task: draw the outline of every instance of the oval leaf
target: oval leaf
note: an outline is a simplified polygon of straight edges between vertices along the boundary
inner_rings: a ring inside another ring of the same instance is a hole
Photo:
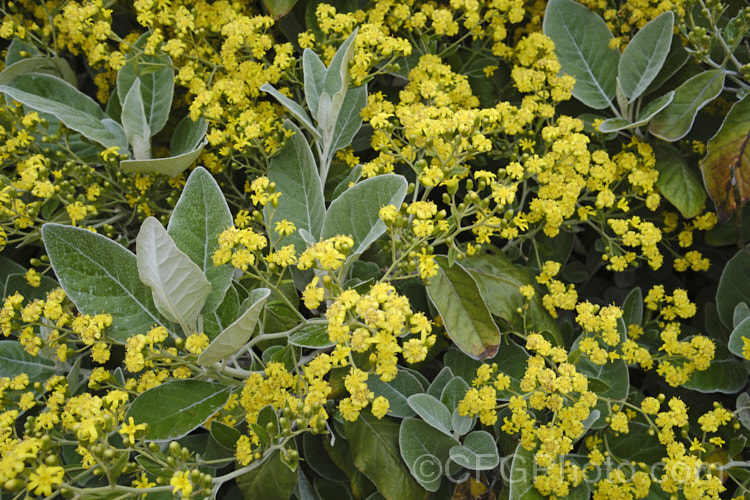
[[[43,382],[48,378],[56,373],[54,363],[46,359],[28,354],[19,342],[10,340],[2,340],[0,343],[0,377],[4,377],[13,378],[18,375],[25,374],[29,377],[30,384],[37,382]]]
[[[584,6],[572,0],[550,0],[546,8],[543,23],[543,32],[555,42],[555,50],[562,68],[562,72],[574,76],[576,80],[572,94],[579,100],[591,108],[600,109],[609,107],[616,92],[616,77],[620,56],[617,50],[609,49],[608,45],[613,36],[606,24],[598,15]]]
[[[195,150],[178,156],[163,158],[158,158],[127,160],[121,161],[120,164],[124,171],[130,173],[160,173],[172,178],[177,176],[189,168],[198,158],[206,143],[204,140]]]
[[[303,327],[290,335],[288,340],[290,344],[302,347],[316,349],[332,347],[336,343],[331,342],[329,336],[326,325],[316,324],[310,324]]]
[[[444,467],[448,464],[449,451],[460,444],[455,438],[444,434],[420,420],[413,418],[407,418],[401,424],[399,431],[399,445],[401,456],[409,468],[410,473],[422,487],[429,491],[434,492],[438,490],[445,472]]]
[[[532,299],[529,310],[524,318],[516,311],[524,305],[525,300],[520,291],[520,286],[534,284],[526,269],[515,265],[498,249],[490,253],[491,248],[484,248],[479,254],[466,258],[460,264],[467,269],[476,282],[490,312],[494,315],[506,320],[518,330],[545,331],[551,332],[557,340],[557,345],[562,345],[557,324],[543,305],[540,297],[536,296]],[[557,246],[558,237],[554,241]],[[568,259],[566,253],[563,259]]]
[[[149,425],[146,437],[147,441],[158,441],[173,440],[184,436],[207,421],[214,414],[225,405],[229,398],[230,390],[223,384],[215,383],[199,380],[186,379],[170,381],[148,390],[139,395],[132,403],[125,415],[124,420],[132,416],[136,424],[145,423]]]
[[[650,21],[638,31],[628,44],[623,52],[618,65],[618,74],[623,91],[631,101],[639,97],[656,77],[661,69],[667,57],[671,45],[674,22],[674,14],[668,10]]]
[[[383,382],[378,375],[370,375],[367,382],[368,387],[373,393],[375,397],[384,396],[389,402],[389,415],[400,418],[411,417],[417,414],[409,407],[408,398],[413,395],[423,392],[423,388],[418,379],[413,375],[407,371],[399,369],[395,378],[388,382]]]
[[[716,295],[716,304],[717,310],[721,323],[728,329],[733,328],[733,321],[734,311],[737,305],[742,302],[750,304],[750,289],[747,285],[750,281],[750,253],[743,250],[738,252],[735,256],[728,261],[721,275]]]
[[[127,249],[105,237],[80,228],[55,224],[45,224],[42,228],[42,235],[51,264],[61,286],[82,314],[96,315],[105,312],[111,314],[113,321],[107,332],[108,337],[122,343],[130,336],[147,331],[157,323],[168,327],[168,322],[158,311],[154,304],[150,288],[139,280],[136,256]]]
[[[439,268],[438,273],[426,288],[428,295],[440,314],[446,331],[456,345],[466,354],[476,359],[482,360],[493,356],[497,351],[500,339],[500,333],[486,305],[475,280],[458,262],[449,268],[447,257],[439,256],[435,258]]]
[[[321,233],[321,238],[326,239],[339,234],[351,236],[355,242],[350,255],[355,256],[361,254],[379,237],[385,232],[386,227],[383,221],[379,219],[379,211],[382,206],[391,204],[399,208],[406,195],[408,183],[403,176],[392,174],[383,174],[363,181],[346,190],[331,203],[326,214]]]
[[[495,468],[499,463],[500,458],[498,452],[494,439],[489,432],[481,431],[475,431],[466,436],[462,446],[454,446],[450,451],[450,458],[458,464],[471,470],[489,470]]]
[[[207,120],[200,118],[195,122],[188,115],[179,122],[172,135],[170,146],[170,156],[175,157],[190,153],[199,148],[204,141],[208,126]]]
[[[179,250],[166,230],[156,218],[150,216],[143,223],[136,239],[137,265],[140,280],[151,287],[155,306],[170,321],[179,323],[183,328],[185,334],[189,335],[195,332],[197,318],[211,290],[211,285],[200,268],[183,252]]]
[[[426,499],[428,494],[412,476],[402,459],[399,447],[399,439],[400,425],[386,418],[378,420],[368,411],[364,411],[355,422],[345,421],[343,427],[351,449],[351,454],[355,467],[374,483],[380,493],[387,499],[413,500]]]
[[[107,126],[103,126],[103,120],[107,119],[106,115],[95,101],[79,91],[69,83],[61,79],[50,75],[40,74],[28,74],[17,77],[13,82],[14,87],[6,86],[0,86],[0,91],[15,100],[32,109],[53,115],[69,128],[80,133],[88,139],[97,143],[106,148],[118,146],[120,153],[128,153],[128,144],[122,140],[126,135],[117,133],[113,133]],[[118,124],[119,132],[123,131]]]
[[[211,283],[212,288],[202,312],[213,311],[221,303],[231,283],[234,269],[231,265],[214,266],[212,258],[213,254],[219,248],[218,235],[233,225],[233,219],[229,208],[220,187],[208,171],[202,167],[198,167],[192,172],[174,209],[168,225],[167,231],[179,249],[185,253],[204,273],[206,277]]]
[[[671,103],[658,114],[651,122],[649,131],[658,138],[668,141],[676,141],[681,139],[689,132],[692,127],[698,112],[721,93],[724,87],[725,73],[720,70],[709,70],[700,73],[690,78],[675,89],[675,96]]]
[[[253,334],[265,302],[270,295],[270,290],[265,288],[259,288],[252,291],[243,304],[244,311],[239,318],[214,339],[211,343],[199,356],[197,360],[199,365],[206,366],[220,361],[234,354],[249,341]]]
[[[738,205],[744,205],[750,198],[750,147],[747,147],[750,134],[750,123],[747,119],[750,114],[750,94],[747,94],[743,99],[733,105],[717,133],[710,139],[707,145],[707,153],[701,165],[705,185],[709,195],[716,205],[717,215],[720,222],[726,222],[737,209]],[[736,190],[739,194],[741,199],[737,200],[735,196]],[[732,186],[736,180],[736,187]],[[732,174],[734,168],[734,180]]]
[[[268,174],[269,181],[276,183],[276,190],[282,194],[276,207],[267,206],[264,210],[267,225],[271,231],[276,223],[284,219],[294,223],[298,231],[279,240],[277,233],[271,233],[271,240],[277,248],[293,243],[298,254],[302,253],[306,248],[306,244],[299,232],[303,229],[309,232],[316,242],[321,232],[325,215],[325,203],[321,181],[317,166],[308,142],[298,127],[288,120],[284,124],[284,128],[294,132],[278,155],[271,159]]]
[[[655,167],[659,173],[656,185],[667,200],[675,206],[685,218],[691,218],[700,214],[704,207],[706,198],[706,192],[698,176],[688,165],[678,150],[669,144],[655,144],[654,149],[656,160]]]
[[[451,413],[445,405],[436,398],[425,393],[411,395],[407,400],[410,407],[427,423],[433,427],[446,434],[451,436]]]

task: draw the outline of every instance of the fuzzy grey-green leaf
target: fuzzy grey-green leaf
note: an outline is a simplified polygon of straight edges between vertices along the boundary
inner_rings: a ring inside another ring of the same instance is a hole
[[[275,224],[285,219],[293,223],[296,228],[295,232],[281,239],[277,233],[271,233],[273,243],[276,248],[293,243],[298,255],[306,249],[305,242],[299,232],[303,229],[310,233],[315,241],[320,235],[323,225],[326,211],[323,190],[319,173],[312,151],[300,129],[287,119],[283,126],[294,133],[280,152],[271,159],[268,174],[269,181],[276,183],[276,191],[281,193],[277,206],[273,207],[269,206],[264,209],[264,213],[268,227],[273,229]]]
[[[46,223],[42,228],[42,235],[51,264],[61,286],[81,313],[94,315],[106,312],[112,316],[112,325],[105,330],[105,334],[117,342],[125,342],[128,337],[145,332],[156,325],[170,326],[166,319],[159,313],[153,301],[151,290],[139,280],[136,257],[132,252],[105,237],[80,228]]]
[[[500,339],[500,333],[486,305],[476,282],[466,269],[457,263],[449,267],[447,257],[438,256],[434,258],[438,266],[438,274],[432,278],[427,288],[428,296],[440,314],[447,333],[459,349],[475,359],[483,360],[494,355],[497,351]]]
[[[200,268],[211,283],[212,288],[202,312],[214,311],[221,303],[232,281],[233,267],[228,264],[218,266],[214,265],[212,258],[215,251],[219,248],[218,237],[222,232],[233,225],[232,215],[221,189],[211,174],[204,167],[198,167],[192,172],[174,209],[168,225],[167,230],[177,246],[181,250]]]
[[[146,284],[151,287],[154,302],[158,310],[168,319],[181,325],[186,335],[195,333],[198,317],[211,290],[211,285],[201,269],[183,252],[177,247],[165,228],[153,217],[149,217],[143,223],[136,239],[136,254],[139,277]]]
[[[193,379],[169,381],[142,393],[132,402],[124,417],[125,422],[131,416],[136,424],[144,423],[148,424],[146,441],[164,441],[180,438],[201,425],[225,405],[229,398],[230,388],[223,384]]]
[[[562,72],[575,76],[576,82],[572,93],[579,100],[591,108],[600,109],[609,107],[616,91],[616,77],[620,56],[618,51],[607,47],[613,36],[603,19],[583,5],[571,0],[550,0],[547,4],[543,24],[543,32],[554,41],[556,54],[562,67]]]
[[[674,22],[674,14],[668,10],[650,21],[635,34],[623,52],[618,65],[618,74],[623,91],[631,101],[639,97],[648,87],[651,82],[656,78],[666,59],[671,45]]]
[[[265,302],[270,295],[270,290],[265,288],[259,288],[252,291],[241,307],[245,307],[239,318],[214,339],[210,344],[198,357],[198,365],[206,366],[220,361],[234,354],[249,341],[253,334]]]
[[[379,237],[386,231],[385,223],[379,218],[379,209],[385,205],[393,205],[399,208],[406,195],[408,184],[405,178],[399,175],[391,174],[383,174],[360,182],[345,191],[331,203],[326,214],[321,233],[321,238],[326,239],[339,234],[352,236],[354,243],[350,255],[357,255],[362,253]]]

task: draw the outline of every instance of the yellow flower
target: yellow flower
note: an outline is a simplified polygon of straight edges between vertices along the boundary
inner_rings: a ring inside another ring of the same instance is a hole
[[[130,444],[131,446],[135,444],[135,434],[140,430],[146,431],[146,424],[135,424],[133,417],[129,417],[129,420],[127,424],[123,423],[120,430],[118,431],[123,437],[123,441]]]
[[[189,497],[192,492],[193,487],[189,479],[189,471],[185,471],[183,472],[175,472],[173,476],[170,480],[170,484],[173,488],[173,493],[175,494],[179,493],[184,497]]]
[[[320,304],[324,297],[325,292],[324,288],[318,287],[319,277],[316,276],[305,288],[302,294],[303,301],[306,307],[311,310],[316,309]]]
[[[57,466],[53,466],[49,467],[45,465],[39,465],[36,471],[31,473],[28,478],[27,491],[32,492],[33,489],[34,494],[48,496],[52,494],[52,486],[58,485],[62,483],[64,474],[64,468]]]
[[[185,344],[186,350],[194,354],[199,354],[208,347],[209,343],[208,337],[203,333],[190,335],[186,340]]]
[[[296,229],[294,224],[286,219],[281,220],[283,221],[276,222],[274,229],[278,234],[284,236],[292,234]]]
[[[389,403],[387,399],[383,396],[379,396],[373,400],[371,406],[371,410],[374,416],[379,419],[386,415],[389,409]]]

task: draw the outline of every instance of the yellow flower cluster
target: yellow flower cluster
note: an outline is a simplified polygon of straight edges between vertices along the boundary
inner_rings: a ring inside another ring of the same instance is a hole
[[[254,231],[250,228],[238,229],[235,227],[230,227],[221,233],[218,238],[219,242],[219,247],[214,253],[212,257],[214,265],[222,265],[230,262],[235,267],[244,271],[249,267],[255,265],[257,257],[256,252],[265,249],[268,243],[264,235]]]
[[[659,335],[663,344],[658,348],[665,353],[661,356],[651,355],[648,350],[636,342],[643,330],[637,325],[634,329],[628,324],[628,338],[622,345],[622,356],[629,363],[638,363],[645,369],[652,369],[655,360],[658,366],[656,371],[672,386],[677,386],[688,381],[693,372],[707,369],[714,357],[715,345],[711,339],[703,335],[694,335],[688,340],[682,341],[678,339],[681,332],[680,322],[674,321],[678,318],[686,319],[696,315],[696,305],[688,299],[686,291],[677,288],[671,296],[665,293],[663,285],[658,285],[650,289],[644,301],[647,311],[657,311],[654,321],[660,330]]]
[[[594,364],[603,365],[621,357],[614,349],[619,345],[621,340],[617,325],[619,319],[624,312],[617,306],[608,306],[600,308],[587,301],[577,304],[576,309],[577,313],[576,321],[582,328],[585,334],[579,344],[580,349]],[[606,346],[601,348],[601,341]]]
[[[322,378],[327,372],[321,374],[317,369],[305,369],[305,376],[299,376],[288,372],[282,363],[269,362],[264,371],[265,376],[257,372],[251,374],[245,381],[239,401],[245,412],[247,423],[255,424],[261,409],[267,405],[271,405],[277,410],[283,410],[283,415],[287,422],[294,422],[297,431],[309,430],[315,433],[325,432],[325,427],[328,416],[324,406],[332,389],[328,382]],[[236,453],[238,459],[244,466],[254,459],[260,458],[260,440],[251,427],[248,435],[243,435],[237,444]],[[282,433],[291,430],[282,424]],[[328,354],[322,354],[313,359],[309,366],[317,359]],[[331,363],[327,363],[330,370]]]
[[[596,395],[588,389],[588,379],[577,371],[575,366],[567,362],[568,354],[563,348],[553,346],[539,334],[530,334],[527,338],[526,348],[534,354],[529,358],[526,372],[520,382],[521,393],[511,397],[507,405],[512,415],[503,419],[502,430],[509,434],[520,434],[520,443],[526,449],[535,452],[534,457],[537,465],[546,469],[545,473],[535,476],[534,485],[544,495],[565,496],[583,480],[583,470],[576,464],[562,458],[573,450],[573,444],[585,430],[584,423],[597,400]],[[474,385],[480,388],[471,388],[459,405],[459,412],[463,415],[480,415],[485,425],[492,425],[496,419],[497,390],[505,390],[509,385],[510,379],[503,372],[493,377],[497,369],[496,365],[482,365],[478,370]],[[543,412],[551,412],[551,418],[546,419]]]
[[[553,261],[544,261],[540,274],[536,278],[537,282],[546,286],[549,292],[542,297],[542,302],[544,306],[555,319],[558,316],[557,309],[573,310],[576,306],[578,295],[574,285],[570,284],[566,286],[563,282],[553,278],[560,273],[561,264]]]
[[[391,381],[397,374],[397,357],[400,353],[408,363],[416,363],[425,359],[428,349],[434,345],[436,339],[429,321],[421,312],[413,312],[407,298],[398,294],[392,285],[385,283],[376,283],[365,296],[351,289],[341,292],[335,299],[326,312],[330,340],[350,351],[361,353],[370,352],[369,362],[383,381]],[[417,335],[399,345],[398,338],[409,333]]]

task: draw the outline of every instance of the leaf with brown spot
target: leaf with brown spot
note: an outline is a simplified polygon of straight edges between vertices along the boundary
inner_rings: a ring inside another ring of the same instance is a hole
[[[734,214],[738,207],[744,205],[750,198],[750,149],[747,144],[750,137],[750,94],[733,105],[717,133],[709,140],[707,153],[701,165],[705,185],[709,195],[715,204],[718,218],[721,223],[725,222]]]
[[[500,332],[496,325],[474,278],[462,265],[455,263],[451,266],[446,256],[436,256],[435,260],[439,267],[437,276],[432,278],[426,288],[428,295],[441,317],[446,331],[457,347],[474,359],[483,360],[494,356],[498,349],[500,338]]]

